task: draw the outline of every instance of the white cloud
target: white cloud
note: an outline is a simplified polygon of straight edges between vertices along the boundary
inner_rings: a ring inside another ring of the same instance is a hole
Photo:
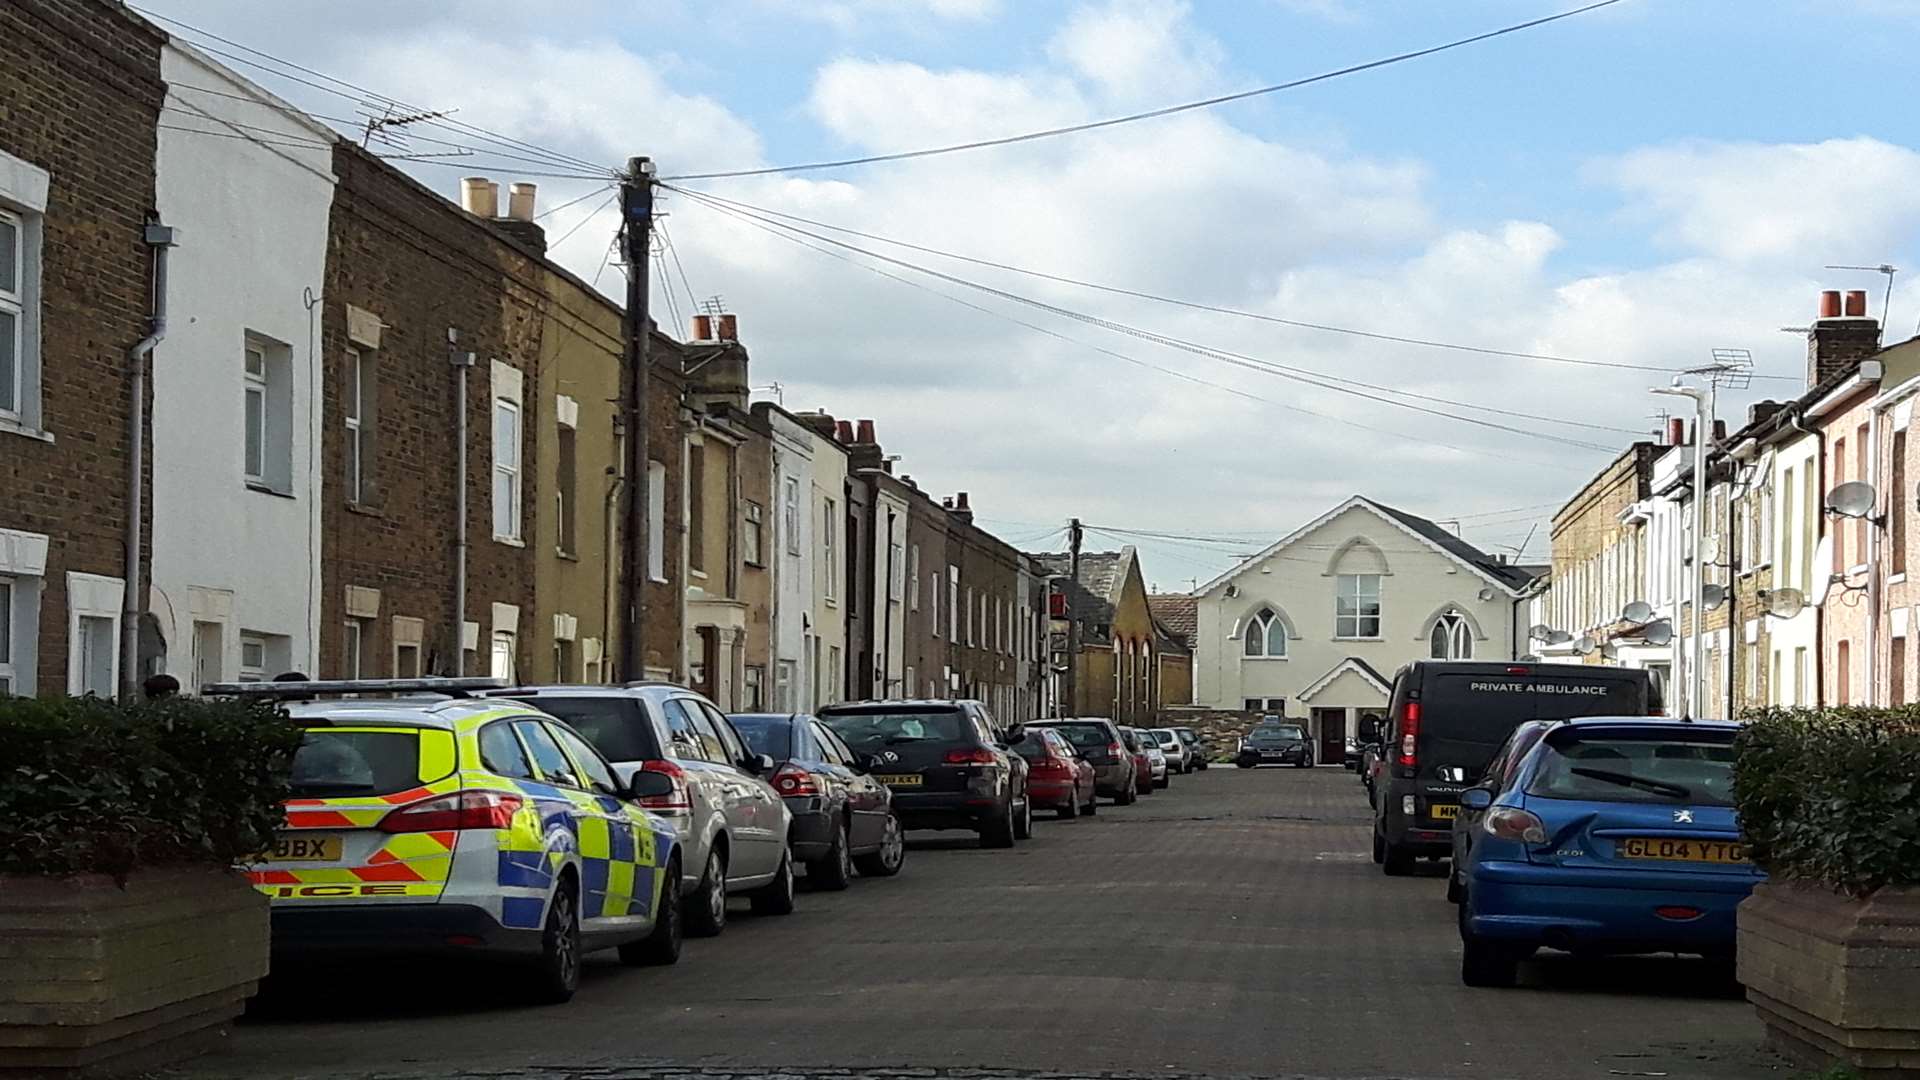
[[[851,32],[876,19],[908,23],[925,20],[957,22],[983,22],[996,17],[1002,9],[1001,0],[757,0],[761,7],[791,17],[824,22],[844,32]]]
[[[1077,9],[1048,44],[1049,55],[1098,88],[1109,101],[1164,103],[1216,87],[1225,52],[1211,37],[1193,32],[1188,26],[1189,6],[1178,0],[1113,0]]]

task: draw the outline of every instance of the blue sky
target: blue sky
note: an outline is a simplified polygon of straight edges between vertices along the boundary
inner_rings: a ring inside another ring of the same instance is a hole
[[[1920,29],[1920,0],[1630,0],[1591,14],[1437,56],[1201,113],[1018,147],[789,179],[708,181],[704,189],[772,208],[1041,270],[1278,316],[1500,348],[1667,367],[1704,362],[1711,347],[1748,347],[1766,374],[1750,396],[1795,394],[1805,344],[1777,328],[1807,322],[1819,288],[1881,289],[1878,276],[1822,270],[1823,263],[1913,263],[1920,218],[1920,81],[1907,54]],[[1166,308],[950,263],[939,268],[1092,314],[1303,369],[1542,417],[1448,410],[1530,429],[1525,436],[1313,388],[969,294],[986,314],[803,249],[677,197],[667,223],[689,280],[658,283],[654,313],[670,326],[696,296],[723,295],[739,316],[759,382],[781,382],[787,406],[875,419],[889,451],[934,494],[962,491],[1010,538],[1034,536],[1066,518],[1182,533],[1274,539],[1356,492],[1438,518],[1461,517],[1469,539],[1545,554],[1545,516],[1652,420],[1651,373],[1565,366],[1392,345]],[[1312,74],[1563,10],[1574,0],[1189,0],[469,0],[343,0],[325,7],[235,0],[149,0],[159,11],[419,105],[597,162],[651,152],[666,174],[898,150],[1100,118]],[[556,257],[590,278],[603,263],[615,216],[598,195],[549,219]],[[1224,545],[1146,544],[1148,576],[1171,587],[1230,565]],[[449,196],[464,171],[510,180],[529,167],[479,154],[446,167],[408,166]],[[1920,317],[1920,278],[1902,274],[1889,340],[1905,338]],[[257,69],[247,74],[310,109],[341,104]],[[542,181],[543,206],[596,190],[594,182]],[[1071,343],[1011,323],[1042,324]]]

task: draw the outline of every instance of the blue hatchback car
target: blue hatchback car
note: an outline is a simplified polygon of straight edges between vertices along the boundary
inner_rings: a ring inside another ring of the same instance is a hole
[[[1763,877],[1748,859],[1731,799],[1734,736],[1740,725],[1726,722],[1633,717],[1575,719],[1556,725],[1544,734],[1503,789],[1473,788],[1462,795],[1462,806],[1479,813],[1478,834],[1461,871],[1464,893],[1459,910],[1463,981],[1469,986],[1514,986],[1519,964],[1544,946],[1579,956],[1667,952],[1729,958],[1735,947],[1735,910]]]

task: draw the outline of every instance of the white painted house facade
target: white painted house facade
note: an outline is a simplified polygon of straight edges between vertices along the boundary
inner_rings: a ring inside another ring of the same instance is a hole
[[[1198,591],[1195,662],[1195,702],[1209,707],[1286,715],[1308,723],[1324,761],[1367,715],[1384,715],[1394,671],[1414,659],[1508,659],[1524,641],[1522,597],[1531,575],[1477,549],[1428,520],[1356,495]]]
[[[230,134],[216,140],[162,126],[158,134],[156,197],[161,219],[177,230],[178,245],[171,253],[167,303],[173,317],[153,363],[152,584],[149,604],[161,641],[143,640],[142,657],[189,688],[205,682],[268,678],[287,670],[318,670],[322,474],[319,456],[317,311],[324,275],[332,197],[331,130],[188,46],[171,43],[161,53],[168,109],[184,127]]]

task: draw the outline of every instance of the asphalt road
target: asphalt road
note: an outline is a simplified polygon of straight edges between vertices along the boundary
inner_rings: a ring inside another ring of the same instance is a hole
[[[803,893],[795,915],[755,919],[740,902],[724,937],[690,942],[677,968],[628,970],[606,955],[591,960],[579,996],[568,1006],[527,1010],[510,1003],[510,972],[413,967],[367,970],[346,981],[282,972],[264,1007],[236,1028],[230,1052],[202,1060],[190,1071],[201,1076],[602,1076],[805,1077],[833,1068],[856,1078],[948,1075],[1073,1077],[1112,1074],[1576,1080],[1638,1075],[1721,1080],[1799,1076],[1762,1052],[1758,1024],[1737,990],[1696,961],[1652,957],[1585,966],[1551,958],[1529,965],[1519,991],[1466,990],[1458,982],[1454,918],[1440,878],[1386,879],[1369,860],[1365,797],[1348,772],[1212,769],[1123,809],[1103,804],[1096,818],[1037,822],[1035,839],[1012,851],[982,851],[958,834],[917,834],[901,877],[858,881],[848,893]]]

